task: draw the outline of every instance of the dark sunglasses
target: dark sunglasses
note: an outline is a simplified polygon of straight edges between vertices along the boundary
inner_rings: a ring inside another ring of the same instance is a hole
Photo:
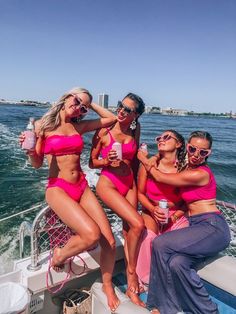
[[[191,145],[192,144],[187,144],[187,151],[190,155],[194,155],[197,151],[199,155],[204,158],[210,155],[211,151],[211,149],[200,149],[196,147]]]
[[[127,115],[131,114],[132,113],[136,112],[136,110],[134,109],[132,109],[123,104],[121,101],[118,101],[117,107],[117,111],[118,110],[124,109],[123,110],[126,114]]]
[[[166,135],[159,136],[155,138],[155,141],[158,142],[163,141],[167,141],[171,139],[172,138],[176,140],[177,142],[178,140],[178,139],[169,134],[164,134]]]
[[[72,96],[73,96],[76,103],[74,104],[77,106],[79,106],[80,114],[82,115],[86,115],[88,113],[88,109],[85,105],[81,103],[81,101],[77,96],[76,94],[72,94]]]

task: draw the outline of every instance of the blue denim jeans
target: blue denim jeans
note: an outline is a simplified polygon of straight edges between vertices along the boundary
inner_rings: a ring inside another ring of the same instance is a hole
[[[213,256],[227,247],[230,241],[230,233],[229,228],[225,220],[221,214],[213,213],[206,213],[189,217],[189,227],[169,232],[156,237],[153,242],[151,263],[150,278],[147,305],[149,309],[157,308],[161,314],[175,314],[182,311],[189,314],[214,314],[218,313],[216,304],[212,302],[202,282],[195,269],[197,265],[207,257]]]

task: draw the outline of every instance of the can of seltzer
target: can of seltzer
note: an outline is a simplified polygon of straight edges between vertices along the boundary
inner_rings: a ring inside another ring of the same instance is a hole
[[[168,201],[166,199],[162,199],[160,200],[159,201],[159,209],[160,207],[163,213],[164,213],[166,218],[165,222],[161,223],[163,224],[167,224],[168,222],[169,214]]]
[[[147,151],[147,144],[146,143],[142,143],[140,146],[140,150],[145,151]]]
[[[119,160],[122,160],[122,144],[118,142],[114,142],[112,146],[112,149],[116,151],[117,155]]]

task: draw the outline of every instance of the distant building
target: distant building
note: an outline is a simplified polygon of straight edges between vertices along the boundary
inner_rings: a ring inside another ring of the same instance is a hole
[[[161,112],[161,108],[156,106],[153,106],[151,109],[150,113],[156,114],[160,114]]]
[[[188,111],[183,109],[176,109],[172,108],[168,107],[170,108],[161,109],[161,113],[164,115],[170,115],[185,116],[188,114]]]
[[[98,97],[98,104],[103,107],[107,109],[108,107],[108,102],[109,96],[106,94],[99,94]]]

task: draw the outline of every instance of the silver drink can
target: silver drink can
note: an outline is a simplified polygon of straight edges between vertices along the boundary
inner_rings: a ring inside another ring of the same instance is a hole
[[[118,142],[114,142],[112,146],[112,149],[116,151],[117,155],[119,160],[122,160],[122,144]]]
[[[160,200],[159,201],[159,209],[160,207],[162,211],[165,215],[166,219],[165,223],[164,221],[163,224],[167,224],[168,222],[169,214],[168,201],[166,199],[162,199]]]
[[[145,151],[147,151],[147,144],[146,143],[142,143],[140,146],[140,150]]]

